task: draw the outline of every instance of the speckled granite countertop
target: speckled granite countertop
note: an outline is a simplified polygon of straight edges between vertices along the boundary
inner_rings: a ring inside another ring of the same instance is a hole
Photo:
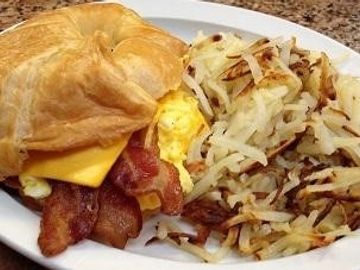
[[[350,47],[359,52],[360,52],[360,0],[207,0],[207,1],[227,4],[242,7],[259,11],[281,17],[314,29],[331,37]],[[28,18],[41,11],[80,3],[93,2],[90,0],[0,0],[0,29],[4,29],[13,24]],[[43,268],[23,257],[0,243],[0,270],[45,270]]]
[[[210,2],[214,2],[237,6],[262,12],[283,18],[313,29],[335,39],[360,53],[360,0],[249,0],[207,0]]]

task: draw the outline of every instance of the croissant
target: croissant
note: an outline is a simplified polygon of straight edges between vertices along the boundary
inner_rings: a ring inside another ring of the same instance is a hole
[[[124,133],[135,131],[149,124],[157,108],[156,100],[166,94],[171,89],[175,89],[179,86],[183,67],[181,58],[188,48],[185,43],[165,32],[146,22],[134,12],[118,4],[85,4],[41,14],[0,35],[0,179],[21,173],[23,164],[31,150],[44,151],[62,151],[88,145],[112,143]]]

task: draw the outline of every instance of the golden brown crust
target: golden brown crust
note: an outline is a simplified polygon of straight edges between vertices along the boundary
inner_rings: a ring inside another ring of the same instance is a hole
[[[0,178],[20,173],[27,150],[54,151],[62,151],[76,147],[99,143],[105,144],[119,138],[122,133],[136,130],[148,125],[156,109],[156,100],[171,89],[177,88],[180,83],[182,68],[181,56],[187,51],[187,45],[165,32],[144,21],[135,13],[118,4],[86,4],[40,14],[12,30],[0,35]]]

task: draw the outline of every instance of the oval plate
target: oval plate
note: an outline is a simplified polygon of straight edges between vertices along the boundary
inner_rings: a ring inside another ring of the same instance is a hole
[[[233,270],[241,268],[249,270],[266,269],[298,270],[307,269],[315,269],[319,270],[336,269],[347,270],[360,268],[360,258],[357,251],[360,246],[360,236],[350,236],[339,240],[328,247],[319,249],[298,255],[268,261],[256,262],[246,258],[239,258],[234,254],[222,264],[212,264],[198,263],[195,258],[165,244],[158,244],[145,247],[144,243],[154,234],[154,226],[156,219],[147,222],[141,235],[138,239],[130,241],[126,251],[118,250],[87,240],[70,248],[62,254],[54,258],[48,259],[42,256],[37,245],[40,219],[38,215],[24,207],[4,192],[0,190],[0,240],[21,253],[39,263],[53,269],[77,269],[96,270],[100,269],[113,270],[134,268],[138,270],[163,269],[183,270],[185,266],[189,270]],[[341,72],[360,76],[360,55],[341,44],[323,35],[293,23],[271,16],[249,10],[190,0],[119,0],[110,2],[121,3],[137,11],[139,14],[183,39],[189,41],[196,36],[197,31],[202,30],[208,34],[220,31],[231,31],[239,33],[244,39],[254,39],[261,36],[289,38],[296,35],[300,46],[308,49],[326,51],[330,57],[340,57],[346,54],[349,59],[338,67]]]

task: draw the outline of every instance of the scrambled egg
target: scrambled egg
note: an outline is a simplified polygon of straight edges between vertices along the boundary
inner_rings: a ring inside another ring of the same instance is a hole
[[[42,178],[24,175],[20,175],[19,177],[19,181],[22,187],[23,191],[25,195],[36,199],[42,199],[50,195],[52,190],[50,185],[46,180]]]
[[[148,132],[152,133],[153,129],[157,126],[158,134],[158,144],[160,151],[160,158],[172,164],[178,169],[181,185],[184,193],[188,193],[192,191],[194,185],[190,176],[183,164],[187,157],[187,152],[192,140],[200,134],[203,130],[208,128],[207,122],[198,108],[198,100],[181,90],[169,92],[167,95],[160,99],[157,112],[149,128]],[[158,209],[161,205],[160,200],[156,193],[136,196],[140,205],[141,211]]]
[[[160,149],[160,158],[173,164],[178,169],[181,183],[184,192],[189,193],[193,188],[193,183],[188,172],[184,167],[183,163],[186,159],[189,146],[191,142],[203,129],[207,127],[207,124],[202,114],[198,108],[198,101],[193,97],[181,90],[176,91],[171,91],[159,101],[159,106],[157,114],[154,120],[157,121],[158,133],[158,145]]]

